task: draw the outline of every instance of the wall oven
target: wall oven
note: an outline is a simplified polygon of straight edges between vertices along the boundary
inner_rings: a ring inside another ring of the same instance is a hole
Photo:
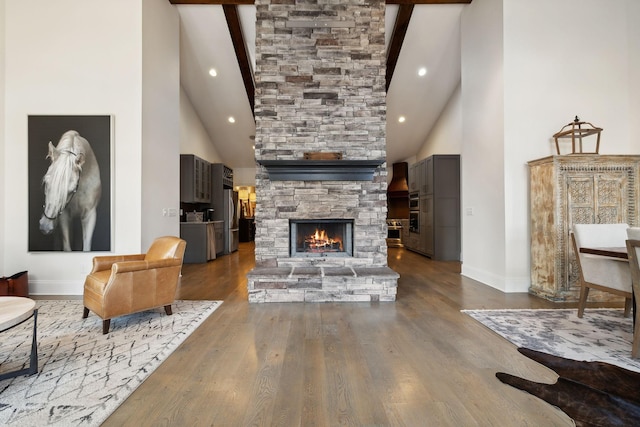
[[[413,233],[419,233],[419,211],[410,211],[409,216],[409,231]]]
[[[420,215],[419,208],[419,193],[411,193],[409,196],[409,206],[410,210],[409,215],[409,231],[413,233],[419,233],[419,219]]]
[[[418,211],[419,209],[419,193],[411,193],[409,196],[409,207],[410,211]]]

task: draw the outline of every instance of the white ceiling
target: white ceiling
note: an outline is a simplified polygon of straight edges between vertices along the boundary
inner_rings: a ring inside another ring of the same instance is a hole
[[[406,160],[418,152],[460,80],[460,15],[464,5],[451,4],[447,5],[419,5],[415,6],[387,95],[387,164]],[[222,7],[218,5],[177,5],[181,21],[181,83],[224,163],[232,168],[247,168],[255,166],[252,136],[256,133],[254,121]],[[255,6],[237,6],[250,62],[255,66]],[[398,6],[389,4],[386,8],[386,40],[388,44],[393,28]],[[426,76],[420,78],[416,72],[421,66],[429,69]],[[219,75],[213,79],[208,73],[213,66]],[[402,115],[407,118],[401,125],[397,118]],[[228,123],[228,116],[235,117],[235,124]]]

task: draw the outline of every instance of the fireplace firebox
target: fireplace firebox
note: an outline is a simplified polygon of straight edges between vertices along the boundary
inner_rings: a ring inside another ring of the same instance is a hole
[[[297,220],[290,220],[289,226],[290,234],[290,251],[291,257],[318,257],[329,256],[348,257],[353,256],[353,225],[354,221],[351,219],[299,219]]]

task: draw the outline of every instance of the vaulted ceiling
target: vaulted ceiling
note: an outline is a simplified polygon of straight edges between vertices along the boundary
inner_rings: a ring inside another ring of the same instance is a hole
[[[255,67],[255,8],[253,1],[241,0],[168,0],[177,6],[181,23],[180,57],[181,85],[225,164],[233,168],[255,167],[253,144],[255,125],[253,114],[253,71]],[[387,80],[387,161],[389,165],[415,155],[423,144],[460,81],[460,15],[464,6],[472,1],[434,0],[388,0],[386,8]],[[420,67],[428,71],[423,77],[418,75]],[[211,67],[217,71],[216,78],[209,75]],[[401,115],[406,119],[402,124],[398,120]],[[234,117],[235,123],[229,123],[229,117]]]

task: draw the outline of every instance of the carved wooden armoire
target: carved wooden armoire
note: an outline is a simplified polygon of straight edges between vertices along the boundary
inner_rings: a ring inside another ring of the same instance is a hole
[[[579,296],[578,272],[570,237],[571,226],[575,223],[627,223],[631,226],[639,226],[639,189],[640,155],[569,154],[551,156],[528,162],[530,173],[531,293],[550,300],[559,301],[577,301]],[[621,298],[594,290],[589,293],[589,301],[607,301]]]

